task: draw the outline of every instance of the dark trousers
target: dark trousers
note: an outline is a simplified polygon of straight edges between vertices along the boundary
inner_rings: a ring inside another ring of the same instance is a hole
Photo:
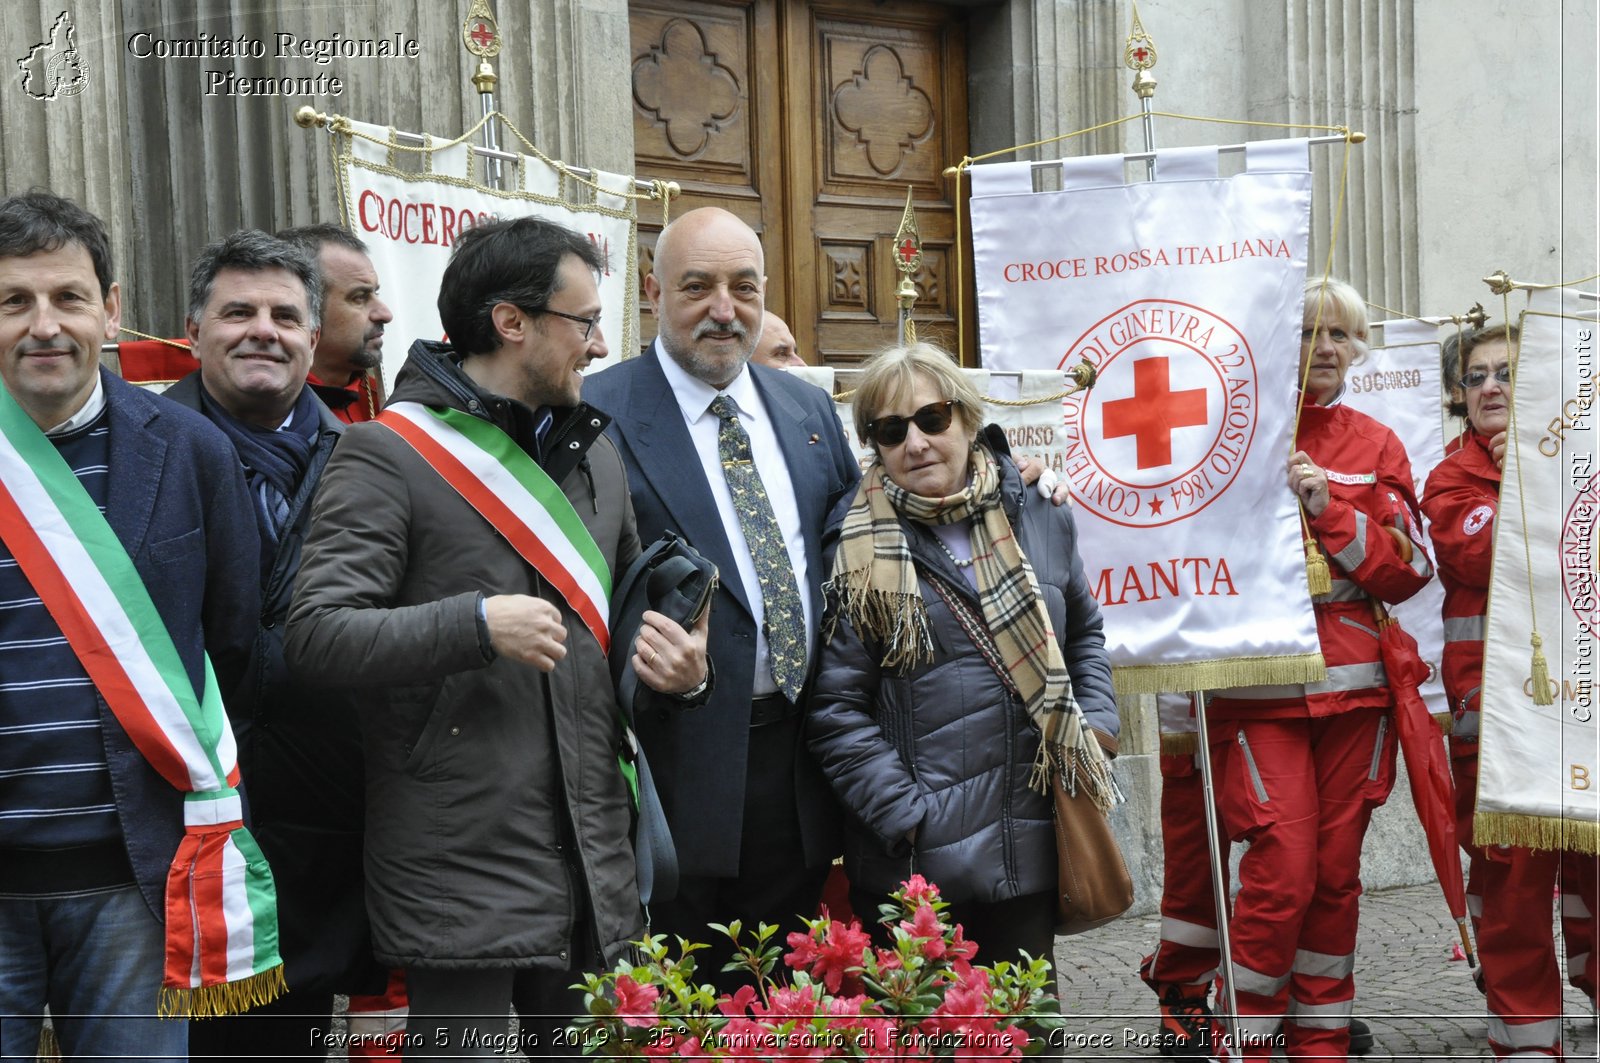
[[[707,928],[709,921],[727,925],[736,919],[744,923],[740,943],[754,945],[754,931],[761,921],[779,925],[780,931],[772,940],[782,945],[788,932],[800,928],[799,918],[815,915],[829,864],[806,868],[795,793],[794,762],[803,717],[798,712],[790,717],[750,729],[738,875],[732,877],[682,876],[675,900],[651,906],[651,932],[709,944],[711,948],[696,954],[698,981],[710,981],[723,993],[753,981],[748,972],[723,973],[721,969],[735,949],[723,934]]]

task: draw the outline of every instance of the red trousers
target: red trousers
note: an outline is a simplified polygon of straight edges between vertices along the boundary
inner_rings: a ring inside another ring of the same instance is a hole
[[[1220,960],[1215,900],[1203,802],[1203,778],[1194,754],[1160,755],[1162,786],[1160,809],[1164,861],[1160,937],[1156,951],[1141,964],[1140,975],[1161,996],[1173,984],[1184,988],[1187,995],[1202,995],[1215,977]],[[1224,840],[1218,849],[1225,854],[1228,846]],[[1224,862],[1224,882],[1228,872]]]
[[[1241,1055],[1267,1059],[1275,1047],[1272,1035],[1281,1020],[1286,1058],[1345,1058],[1348,1052],[1359,898],[1361,846],[1373,809],[1385,801],[1393,785],[1396,744],[1386,709],[1360,709],[1322,718],[1253,719],[1221,721],[1212,730],[1213,760],[1224,765],[1218,803],[1230,839],[1251,844],[1240,862],[1240,884],[1230,925],[1235,983],[1240,1012]]]
[[[1470,859],[1468,899],[1490,1012],[1489,1042],[1496,1058],[1562,1057],[1561,1024],[1563,990],[1550,915],[1553,889],[1559,885],[1562,929],[1568,957],[1567,979],[1593,1001],[1600,976],[1600,956],[1595,949],[1599,857],[1568,851],[1548,851],[1509,847],[1481,848],[1470,843],[1478,767],[1475,747],[1456,745],[1452,765],[1457,791],[1458,836]]]

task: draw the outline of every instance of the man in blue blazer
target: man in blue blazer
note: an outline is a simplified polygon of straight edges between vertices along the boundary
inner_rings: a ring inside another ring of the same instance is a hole
[[[765,260],[757,235],[734,215],[714,207],[687,212],[661,232],[645,290],[656,310],[660,335],[648,352],[587,379],[584,399],[613,416],[608,431],[624,457],[642,541],[674,530],[718,566],[722,576],[710,623],[709,648],[717,673],[715,691],[702,709],[660,709],[637,721],[677,846],[682,876],[677,899],[652,906],[652,930],[708,942],[707,922],[786,923],[813,912],[838,842],[837,811],[827,784],[805,750],[800,717],[806,665],[814,653],[822,606],[821,532],[833,502],[855,486],[860,474],[830,400],[822,390],[749,361],[763,329]],[[720,948],[700,961],[701,975],[718,979]]]
[[[32,1058],[46,1004],[66,1058],[187,1058],[187,1024],[155,1018],[165,960],[167,875],[184,832],[183,795],[146,760],[65,639],[62,628],[0,535],[0,1016],[0,1055]],[[117,336],[121,302],[104,225],[80,206],[48,192],[32,192],[0,201],[0,380],[8,397],[54,446],[131,558],[197,692],[203,689],[208,654],[221,690],[232,691],[244,668],[258,611],[257,534],[240,465],[225,437],[202,416],[123,382],[99,367],[99,344]]]

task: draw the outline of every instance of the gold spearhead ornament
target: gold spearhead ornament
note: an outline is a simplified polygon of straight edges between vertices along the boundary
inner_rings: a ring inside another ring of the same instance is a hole
[[[913,208],[913,189],[908,186],[906,203],[900,224],[895,236],[894,255],[898,270],[908,276],[921,266],[922,250]]]
[[[1145,30],[1139,17],[1135,3],[1132,7],[1132,25],[1125,43],[1124,62],[1128,68],[1139,72],[1147,71],[1157,63],[1157,52],[1154,41]]]
[[[501,48],[501,42],[496,21],[485,0],[473,0],[462,27],[462,34],[466,49],[473,55],[481,59],[491,59],[497,56]]]

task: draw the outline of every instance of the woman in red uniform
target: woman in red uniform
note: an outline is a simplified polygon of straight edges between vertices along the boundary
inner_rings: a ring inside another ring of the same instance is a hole
[[[1346,372],[1366,354],[1367,310],[1363,298],[1343,281],[1312,281],[1307,285],[1300,356],[1303,387],[1295,453],[1288,463],[1287,480],[1303,506],[1310,531],[1332,574],[1332,593],[1312,599],[1327,678],[1316,683],[1218,690],[1209,703],[1213,758],[1223,766],[1219,800],[1225,828],[1233,840],[1251,842],[1241,861],[1238,894],[1230,926],[1244,1056],[1270,1056],[1280,1018],[1287,1058],[1345,1058],[1349,1048],[1361,846],[1373,809],[1385,801],[1394,781],[1395,739],[1390,725],[1391,699],[1380,655],[1374,603],[1397,603],[1414,595],[1432,576],[1423,546],[1409,460],[1398,438],[1382,424],[1342,404]]]
[[[1562,893],[1562,917],[1572,983],[1594,999],[1597,975],[1592,914],[1596,906],[1595,857],[1578,854],[1507,847],[1482,849],[1470,844],[1476,787],[1484,629],[1500,483],[1511,405],[1510,348],[1518,340],[1515,328],[1502,325],[1468,335],[1461,344],[1463,388],[1469,429],[1462,442],[1429,476],[1423,501],[1445,591],[1443,679],[1455,719],[1450,745],[1457,792],[1458,835],[1471,860],[1468,889],[1490,1012],[1489,1041],[1496,1058],[1561,1057],[1562,990],[1548,908],[1552,886],[1559,877]]]

